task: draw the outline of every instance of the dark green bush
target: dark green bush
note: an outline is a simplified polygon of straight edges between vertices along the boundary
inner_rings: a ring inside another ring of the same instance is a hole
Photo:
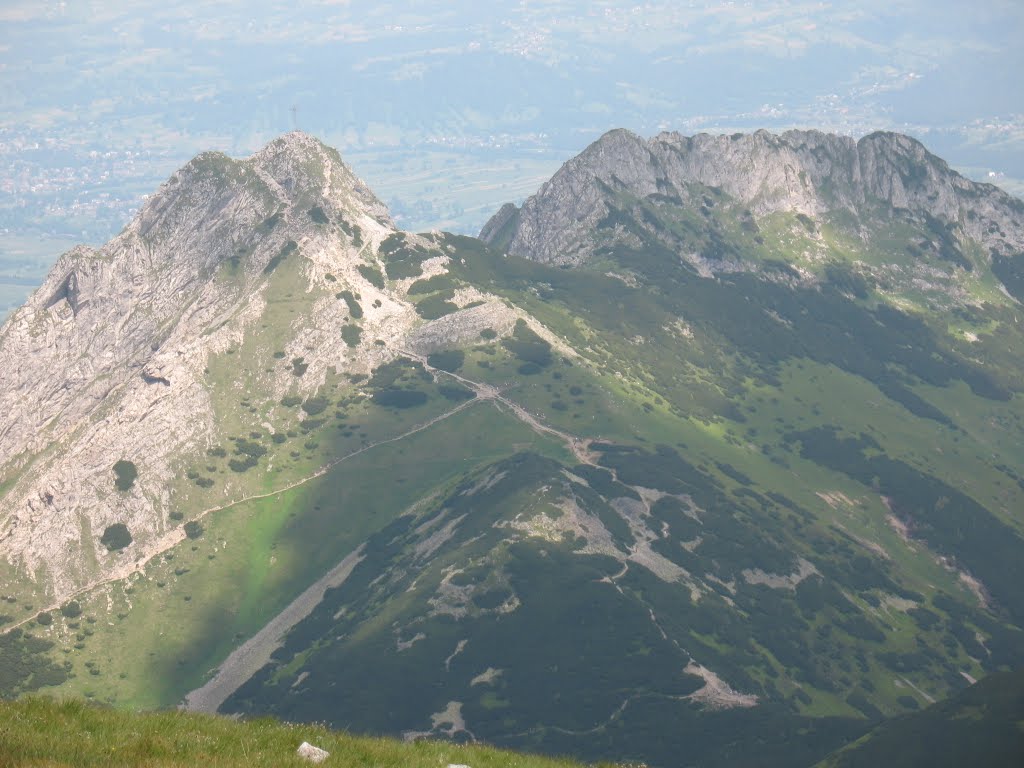
[[[301,407],[304,412],[311,416],[314,416],[325,411],[329,404],[330,404],[327,398],[319,396],[309,398],[303,402]]]
[[[438,389],[439,393],[446,399],[455,402],[473,399],[477,395],[472,390],[462,386],[456,385],[441,385]]]
[[[197,521],[193,520],[188,522],[184,526],[184,532],[189,539],[198,539],[203,535],[204,529],[202,525]]]
[[[371,400],[377,405],[384,407],[407,408],[413,407],[425,404],[428,399],[427,394],[421,391],[414,390],[392,389],[383,389],[374,393]]]
[[[258,460],[252,456],[247,456],[243,459],[231,459],[229,462],[229,467],[232,471],[240,473],[244,472],[258,464]]]
[[[104,545],[109,551],[115,551],[123,549],[132,543],[132,537],[126,525],[122,523],[116,523],[106,528],[99,542]]]
[[[336,293],[336,298],[346,301],[350,314],[353,319],[359,319],[363,317],[363,311],[355,295],[350,290],[344,290]]]
[[[414,277],[419,277],[422,273],[422,269],[419,262],[411,261],[397,261],[388,263],[385,268],[388,278],[397,280]]]
[[[348,347],[353,348],[357,347],[360,343],[362,330],[359,326],[353,324],[349,324],[342,327],[341,334],[343,340]]]
[[[242,438],[236,440],[235,449],[235,453],[239,455],[244,454],[256,458],[266,455],[267,449],[258,443]]]
[[[438,291],[446,291],[454,288],[455,284],[451,277],[447,275],[436,275],[430,278],[417,280],[408,288],[408,295],[426,294]]]
[[[431,367],[450,372],[455,372],[461,368],[465,359],[464,351],[455,349],[457,350],[447,350],[435,352],[429,355],[427,362]]]
[[[367,280],[370,284],[379,289],[385,288],[385,282],[383,274],[377,267],[368,265],[358,265],[357,269],[363,278]]]
[[[137,467],[133,462],[123,459],[116,462],[113,467],[115,475],[115,487],[120,491],[126,491],[132,488],[138,475]]]
[[[525,363],[536,365],[540,368],[548,366],[552,361],[551,346],[527,326],[526,322],[520,319],[516,323],[512,338],[503,339],[502,345],[519,359]],[[521,374],[527,372],[520,370]]]
[[[443,294],[437,294],[428,297],[420,301],[416,305],[416,310],[419,315],[425,319],[430,320],[437,319],[453,312],[457,311],[459,307],[445,298]]]

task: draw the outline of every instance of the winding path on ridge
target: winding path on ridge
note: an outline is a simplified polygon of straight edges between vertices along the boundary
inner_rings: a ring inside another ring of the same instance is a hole
[[[513,414],[539,434],[549,434],[564,441],[571,452],[582,464],[597,465],[589,450],[590,440],[584,440],[545,424],[519,404],[503,396],[497,387],[473,381],[455,373],[438,369],[429,365],[426,357],[399,349],[401,354],[415,360],[423,365],[426,370],[434,375],[442,374],[450,377],[472,389],[480,400],[491,400],[507,406]]]
[[[66,595],[59,601],[41,608],[33,615],[0,630],[0,637],[33,620],[38,613],[57,610],[69,601],[88,594],[101,587],[122,581],[143,570],[148,563],[184,540],[186,536],[182,527],[177,527],[158,537],[142,550],[142,554],[132,562],[114,570],[107,577],[93,581]],[[475,404],[475,399],[463,403],[399,435],[379,440],[328,462],[309,475],[272,491],[243,497],[199,512],[191,520],[201,520],[210,514],[232,508],[245,503],[270,498],[297,488],[325,475],[339,464],[382,445],[397,442],[429,428]]]
[[[326,590],[341,585],[362,559],[363,543],[299,595],[244,643],[231,652],[205,684],[187,694],[181,705],[185,709],[214,713],[243,684],[265,665],[288,631],[311,613],[322,600]],[[563,441],[570,452],[582,464],[599,466],[590,448],[591,442],[548,425],[521,405],[505,397],[499,388],[430,366],[425,356],[403,350],[395,351],[419,363],[435,377],[447,376],[471,389],[474,397],[398,435],[376,441],[326,463],[313,473],[273,491],[249,496],[204,510],[192,518],[198,520],[210,514],[249,502],[270,498],[294,489],[323,476],[342,463],[382,445],[397,442],[427,429],[480,402],[491,402],[500,410],[506,409],[539,435],[550,435]],[[88,584],[41,611],[52,611],[74,598],[83,596],[101,587],[121,581],[143,570],[152,559],[185,540],[183,528],[178,526],[151,543],[140,557],[102,579]],[[692,661],[686,672],[705,678],[705,686],[691,694],[671,698],[699,701],[715,708],[756,706],[758,698],[734,691],[711,671]],[[651,694],[638,692],[627,696],[606,721],[582,733],[599,732],[617,719],[634,700]],[[0,637],[31,621],[33,616],[0,630]],[[651,619],[663,635],[667,636],[651,609]],[[688,653],[673,639],[682,652]]]
[[[322,465],[318,470],[289,484],[269,492],[247,496],[203,510],[190,519],[200,520],[211,514],[246,503],[270,498],[297,488],[323,476],[342,463],[379,446],[400,441],[431,427],[482,401],[488,401],[504,405],[518,418],[539,434],[550,434],[562,440],[581,463],[595,463],[587,450],[588,442],[544,424],[536,417],[520,405],[503,396],[498,388],[429,366],[426,357],[402,350],[396,350],[401,354],[422,364],[431,374],[449,376],[472,389],[477,396],[398,435],[371,443]],[[58,610],[69,601],[85,596],[102,587],[120,582],[142,571],[149,562],[180,543],[186,538],[183,528],[179,526],[170,530],[149,543],[135,560],[116,569],[104,578],[93,581],[62,597],[59,601],[41,608],[31,616],[0,629],[1,637],[33,620],[40,613]]]
[[[322,600],[327,589],[340,586],[362,558],[362,545],[305,591],[247,641],[232,652],[222,663],[208,682],[186,695],[182,708],[195,711],[214,712],[240,687],[266,664],[289,630],[309,615]],[[505,405],[521,420],[539,434],[550,434],[564,440],[577,459],[586,463],[592,463],[584,443],[576,437],[545,425],[521,406],[503,397],[497,388],[430,366],[425,357],[400,350],[402,355],[421,363],[433,376],[446,375],[457,380],[474,391],[477,397],[398,437],[376,443],[395,441],[427,428],[476,402],[489,401]],[[322,469],[320,474],[337,464],[340,460]],[[311,478],[295,483],[293,487],[307,481]]]

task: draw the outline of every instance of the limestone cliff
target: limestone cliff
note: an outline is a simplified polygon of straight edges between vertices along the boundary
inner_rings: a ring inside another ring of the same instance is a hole
[[[291,132],[240,162],[217,153],[203,153],[173,175],[149,200],[122,233],[101,249],[78,247],[62,256],[44,283],[0,330],[0,491],[0,551],[10,567],[34,575],[45,590],[58,597],[85,583],[116,574],[182,535],[167,520],[175,457],[183,450],[206,448],[216,431],[208,371],[211,359],[236,349],[246,333],[254,333],[268,309],[265,293],[275,270],[290,259],[307,292],[330,277],[363,292],[369,298],[365,323],[400,334],[416,317],[406,304],[368,283],[356,268],[393,229],[387,210],[349,170],[334,150],[303,134]],[[313,388],[326,369],[359,359],[362,350],[350,350],[337,335],[345,305],[321,300],[285,329],[289,352],[304,356],[310,375],[301,385]],[[100,534],[113,523],[126,523],[136,541],[129,549],[112,553],[99,543]],[[130,488],[117,490],[112,466],[121,460],[135,465],[139,478]],[[277,374],[267,377],[268,393],[292,384]]]
[[[991,254],[1009,256],[1024,250],[1024,203],[993,186],[972,182],[952,170],[914,139],[893,133],[874,133],[860,140],[814,131],[789,131],[778,136],[762,130],[752,134],[684,136],[665,132],[648,141],[624,129],[609,132],[568,163],[518,210],[506,206],[482,229],[481,238],[514,254],[543,262],[578,263],[591,256],[594,228],[609,215],[609,199],[617,193],[699,206],[700,188],[721,190],[759,218],[781,210],[815,216],[844,210],[856,217],[873,212],[873,205],[918,217],[926,214],[953,226],[958,236],[976,240]]]

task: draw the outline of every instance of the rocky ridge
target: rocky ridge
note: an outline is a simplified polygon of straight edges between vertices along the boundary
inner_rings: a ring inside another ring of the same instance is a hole
[[[593,253],[593,230],[610,214],[609,197],[621,192],[641,198],[699,205],[703,188],[720,190],[746,208],[757,219],[782,210],[814,217],[842,210],[858,217],[880,203],[898,214],[929,215],[953,225],[961,237],[978,241],[990,255],[1008,257],[1024,251],[1023,203],[992,185],[975,183],[958,174],[911,137],[878,131],[859,140],[815,131],[790,131],[777,135],[761,130],[751,134],[685,136],[668,132],[646,140],[622,128],[606,134],[563,167],[518,209],[507,204],[482,229],[480,239],[505,248],[509,253],[543,262],[573,265],[587,260]]]
[[[366,371],[395,354],[367,342],[351,350],[336,333],[346,319],[345,305],[328,295],[316,300],[316,291],[348,286],[367,298],[363,325],[378,338],[400,339],[420,321],[409,302],[369,282],[356,268],[373,262],[377,245],[395,231],[386,208],[344,164],[336,151],[297,131],[279,138],[248,159],[237,161],[218,153],[204,153],[173,174],[118,237],[100,249],[77,247],[61,257],[42,286],[0,329],[0,405],[6,417],[0,428],[0,483],[6,485],[0,516],[0,543],[12,583],[30,573],[55,600],[89,583],[123,572],[183,537],[169,521],[169,485],[176,473],[174,463],[184,451],[206,449],[218,435],[208,371],[213,358],[232,353],[269,313],[267,292],[273,271],[295,253],[311,305],[285,329],[288,357],[303,357],[309,372],[300,380],[282,371],[264,377],[267,391],[279,395],[290,386],[313,392],[331,367]],[[129,552],[107,552],[98,535],[113,523],[126,523],[136,542]],[[139,472],[131,488],[115,491],[112,465],[129,461]]]

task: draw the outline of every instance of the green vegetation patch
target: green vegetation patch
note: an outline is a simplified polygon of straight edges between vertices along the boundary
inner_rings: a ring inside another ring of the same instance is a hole
[[[117,551],[123,549],[131,544],[133,539],[129,530],[125,524],[121,523],[116,523],[107,527],[100,539],[100,543],[104,545],[109,551]]]
[[[408,290],[409,295],[427,294],[439,291],[449,291],[455,289],[455,282],[448,274],[439,274],[426,279],[420,279],[411,284]]]
[[[82,768],[126,768],[143,765],[153,768],[189,768],[205,764],[225,768],[277,768],[281,766],[310,764],[295,756],[297,748],[304,740],[331,753],[325,766],[403,766],[407,768],[432,768],[455,763],[481,768],[574,768],[579,763],[504,751],[480,745],[457,745],[443,741],[417,741],[409,744],[398,740],[353,736],[317,725],[282,723],[268,718],[243,723],[224,717],[173,711],[143,714],[116,710],[71,699],[26,698],[16,702],[0,702],[0,753],[13,765],[73,765]],[[29,673],[28,683],[42,672]]]
[[[438,392],[446,399],[455,402],[470,400],[476,397],[476,393],[469,388],[458,385],[443,384],[438,387]]]
[[[354,348],[358,346],[361,340],[362,330],[360,326],[353,324],[347,324],[342,327],[341,332],[342,339],[349,348]]]
[[[358,301],[358,297],[349,290],[344,290],[336,293],[336,298],[346,301],[350,314],[353,319],[359,319],[363,317],[363,311],[361,306]]]
[[[54,646],[52,642],[32,635],[17,628],[0,636],[0,700],[11,698],[46,687],[61,685],[69,678],[68,665],[57,665],[50,656]],[[5,725],[0,728],[0,756],[9,757],[13,754],[5,748],[4,742],[11,720],[3,716],[0,720]],[[0,702],[0,707],[10,706]]]
[[[515,325],[512,337],[504,339],[501,343],[507,350],[524,363],[533,365],[542,368],[549,366],[552,361],[551,346],[528,326],[524,320],[518,319]]]
[[[115,475],[114,486],[120,491],[124,492],[132,488],[138,475],[138,471],[136,466],[133,462],[123,459],[116,462],[113,466],[113,471]]]
[[[424,392],[416,390],[386,388],[377,391],[371,396],[374,404],[385,407],[403,408],[409,408],[425,404],[429,396]]]
[[[856,742],[830,756],[819,764],[819,768],[872,768],[883,765],[893,768],[908,768],[916,766],[959,766],[963,765],[1018,766],[1024,756],[1024,671],[993,674],[949,700],[937,703],[920,712],[887,721]]]
[[[358,265],[357,269],[361,276],[376,288],[381,289],[385,288],[385,281],[383,273],[377,267],[370,265]]]
[[[992,264],[992,271],[1010,294],[1020,301],[1024,302],[1024,253],[1008,257],[993,253]]]
[[[437,254],[420,245],[412,245],[404,233],[395,233],[384,240],[381,244],[378,253],[385,262],[385,270],[389,279],[401,279],[422,276],[421,263]]]
[[[455,349],[435,352],[429,355],[427,361],[430,366],[447,372],[453,373],[461,368],[465,360],[465,354],[462,350]]]
[[[302,402],[301,407],[304,412],[310,416],[314,416],[323,412],[330,405],[330,401],[327,397],[319,396],[311,397]]]
[[[427,320],[434,320],[457,311],[459,307],[450,301],[451,295],[447,292],[442,292],[425,298],[415,304],[417,313],[423,318]]]
[[[297,251],[298,247],[297,243],[290,239],[281,249],[278,253],[271,258],[263,270],[263,274],[269,275],[276,269],[285,258]]]
[[[913,536],[924,540],[935,551],[964,566],[985,585],[992,596],[1020,627],[1024,623],[1024,593],[1019,589],[1024,580],[1024,562],[1019,555],[1024,549],[1024,539],[1013,529],[968,495],[940,480],[884,453],[880,444],[868,435],[842,437],[835,428],[822,427],[788,434],[786,440],[800,443],[800,452],[804,458],[843,473],[886,496],[893,514],[908,524]]]

